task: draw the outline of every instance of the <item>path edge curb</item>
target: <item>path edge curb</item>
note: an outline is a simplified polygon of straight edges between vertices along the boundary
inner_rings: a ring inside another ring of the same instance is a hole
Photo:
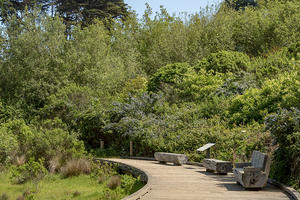
[[[111,163],[118,164],[120,169],[123,170],[129,171],[131,173],[135,176],[141,176],[144,182],[145,180],[146,184],[145,186],[144,186],[139,190],[132,194],[128,196],[123,198],[122,200],[139,200],[144,196],[151,190],[152,184],[152,176],[146,171],[136,167],[120,162],[112,160],[110,158],[104,159],[106,158],[95,158],[95,160],[97,160],[101,162]]]
[[[300,200],[300,195],[294,188],[290,187],[287,186],[273,179],[270,179],[269,177],[268,182],[268,183],[276,186],[286,193],[291,197],[292,197],[293,200]]]

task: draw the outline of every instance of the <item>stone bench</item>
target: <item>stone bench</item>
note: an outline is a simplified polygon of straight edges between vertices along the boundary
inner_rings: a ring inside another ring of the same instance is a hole
[[[184,154],[167,153],[165,152],[155,152],[154,156],[157,161],[159,161],[159,163],[165,163],[169,162],[174,164],[175,165],[181,165],[186,163],[188,159],[188,157]]]
[[[268,156],[258,151],[253,151],[251,161],[251,163],[236,163],[236,168],[232,169],[237,183],[241,184],[244,188],[249,189],[260,189],[266,186],[270,169],[270,160]]]
[[[203,165],[206,169],[206,171],[211,172],[217,172],[219,174],[227,174],[228,172],[232,172],[232,163],[228,161],[219,160],[215,159],[204,159],[202,163]]]

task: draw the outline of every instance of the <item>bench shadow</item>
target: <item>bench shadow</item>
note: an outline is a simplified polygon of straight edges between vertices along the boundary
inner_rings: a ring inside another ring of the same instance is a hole
[[[160,165],[174,167],[174,166],[178,166],[180,165],[175,165],[171,163],[161,163],[157,161],[153,161],[152,164]]]
[[[235,183],[222,183],[216,185],[219,187],[224,187],[229,191],[246,191],[242,186],[234,182]]]
[[[228,173],[227,175],[218,174],[213,172],[208,172],[204,169],[200,168],[202,169],[195,170],[195,167],[190,169],[195,171],[196,172],[204,175],[207,176],[217,182],[216,186],[224,188],[226,188],[227,192],[228,191],[250,192],[248,191],[255,193],[260,191],[269,192],[273,192],[271,193],[278,192],[280,193],[284,191],[282,191],[275,186],[268,184],[263,188],[258,190],[256,189],[246,189],[241,185],[237,183],[232,173]],[[286,194],[287,197],[292,200],[293,198]],[[188,169],[190,168],[185,168]]]

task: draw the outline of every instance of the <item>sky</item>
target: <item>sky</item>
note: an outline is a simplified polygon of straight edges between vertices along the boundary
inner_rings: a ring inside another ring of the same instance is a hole
[[[144,13],[145,7],[146,9],[145,3],[148,3],[153,10],[153,14],[154,13],[160,10],[160,5],[163,5],[167,10],[169,14],[173,14],[174,13],[178,14],[180,12],[187,12],[188,14],[192,14],[196,12],[199,12],[200,8],[204,8],[208,5],[214,4],[214,5],[218,4],[224,0],[124,0],[124,2],[128,4],[132,9],[136,11],[138,15],[138,17],[142,17]]]

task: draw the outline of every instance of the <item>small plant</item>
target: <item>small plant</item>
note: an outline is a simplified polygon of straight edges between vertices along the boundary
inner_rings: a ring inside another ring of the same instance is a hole
[[[98,178],[98,183],[101,184],[104,182],[106,182],[104,181],[108,178],[106,176],[102,174],[102,176],[101,174]]]
[[[78,191],[76,191],[73,193],[73,197],[76,197],[80,195],[81,193]]]
[[[43,165],[43,160],[39,159],[38,161],[33,161],[35,160],[31,158],[29,161],[22,165],[18,166],[14,166],[11,168],[12,174],[11,179],[13,183],[20,184],[24,183],[30,180],[37,181],[41,180],[47,173],[47,171],[45,167]]]
[[[106,163],[102,163],[98,161],[96,161],[92,163],[92,171],[91,176],[96,179],[97,179],[99,184],[101,184],[108,180],[110,177],[117,174],[117,165],[110,164]]]
[[[9,196],[5,193],[2,193],[0,197],[0,200],[9,200]]]
[[[53,174],[53,173],[58,172],[61,167],[61,165],[60,161],[61,157],[60,156],[56,156],[54,157],[50,160],[48,165],[49,171],[49,172]]]
[[[81,174],[90,174],[91,172],[91,166],[90,161],[89,161],[85,159],[78,159],[76,160],[71,160],[67,162],[65,166],[61,169],[62,175],[65,177],[77,176]]]
[[[123,190],[130,192],[133,188],[134,185],[136,181],[140,181],[140,178],[136,179],[130,175],[126,175],[126,174],[122,176],[121,187],[125,189]]]
[[[27,197],[32,193],[28,190],[27,190],[23,192],[23,196],[26,197]]]
[[[116,190],[111,190],[107,188],[103,191],[104,193],[104,195],[102,199],[109,200],[116,200],[121,199],[121,197]]]
[[[117,187],[121,185],[121,177],[119,176],[114,176],[110,177],[110,178],[107,184],[108,187],[113,190],[117,188]]]

